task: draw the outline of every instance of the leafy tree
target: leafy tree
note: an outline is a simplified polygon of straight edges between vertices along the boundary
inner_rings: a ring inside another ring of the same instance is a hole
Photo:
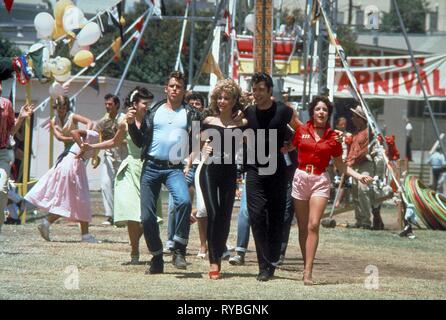
[[[159,84],[164,84],[165,78],[174,69],[180,39],[182,24],[182,20],[164,20],[150,20],[143,36],[143,47],[138,49],[136,56],[130,66],[126,79],[136,81]],[[205,43],[212,26],[212,22],[197,22],[195,25],[195,37],[194,70],[196,70],[201,56],[205,54],[202,50],[206,45]],[[122,75],[133,48],[134,42],[128,45],[122,52],[119,61],[112,62],[108,68],[104,71],[104,75],[118,78]],[[95,57],[110,45],[114,39],[119,36],[119,32],[116,27],[106,26],[106,30],[104,35],[91,49]],[[189,68],[189,45],[190,23],[188,23],[181,59],[186,75]],[[166,15],[171,16],[183,16],[185,8],[184,3],[172,3],[167,9]],[[147,10],[147,5],[141,3],[136,5],[135,12],[125,16],[128,25],[137,19],[141,14]],[[213,16],[214,12],[202,10],[197,11],[197,16]],[[108,60],[112,53],[103,58],[104,61]],[[94,74],[98,68],[94,68],[89,73]],[[101,61],[97,65],[102,66]]]
[[[425,33],[425,26],[426,14],[428,6],[428,2],[425,0],[413,0],[409,1],[405,0],[396,0],[397,4],[403,20],[405,26],[408,33]],[[383,32],[401,32],[399,20],[394,5],[393,7],[393,0],[390,12],[383,14],[382,22],[380,28]]]
[[[10,57],[19,56],[21,53],[19,49],[11,42],[0,34],[0,52],[2,57]]]
[[[336,30],[337,34],[337,38],[338,38],[347,56],[355,56],[359,55],[360,50],[356,42],[357,38],[357,34],[347,25],[338,25]]]

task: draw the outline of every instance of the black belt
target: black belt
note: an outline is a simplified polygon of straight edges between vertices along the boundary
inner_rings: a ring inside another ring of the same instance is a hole
[[[176,169],[183,168],[183,164],[181,163],[173,163],[168,160],[160,160],[153,157],[153,156],[148,155],[144,158],[149,161],[159,166]]]

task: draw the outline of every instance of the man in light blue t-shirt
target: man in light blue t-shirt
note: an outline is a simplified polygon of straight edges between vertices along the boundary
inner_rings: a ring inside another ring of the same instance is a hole
[[[156,212],[156,205],[160,192],[161,184],[165,185],[173,198],[176,209],[175,215],[174,248],[172,263],[177,269],[186,269],[187,264],[185,259],[190,227],[189,222],[191,211],[191,202],[186,181],[184,174],[182,161],[190,152],[191,143],[192,122],[201,120],[200,113],[183,102],[186,85],[186,80],[181,72],[175,71],[169,75],[165,86],[166,98],[148,110],[139,129],[132,120],[132,114],[129,120],[129,133],[135,145],[141,148],[141,157],[144,162],[141,175],[141,220],[143,227],[145,239],[149,250],[153,256],[150,267],[146,273],[152,274],[163,273],[164,269],[163,249]],[[186,171],[190,168],[188,164]]]

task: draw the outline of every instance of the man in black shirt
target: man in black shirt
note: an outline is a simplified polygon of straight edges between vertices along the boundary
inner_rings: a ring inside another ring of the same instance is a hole
[[[254,130],[255,138],[255,144],[248,144],[248,152],[246,184],[248,210],[256,247],[259,270],[257,281],[267,281],[272,278],[280,256],[286,199],[286,163],[283,155],[280,150],[284,145],[286,131],[289,124],[294,130],[300,123],[294,110],[283,103],[272,101],[273,81],[267,73],[257,73],[252,76],[251,82],[255,103],[244,111],[249,127]],[[250,161],[249,156],[255,154],[255,161]]]

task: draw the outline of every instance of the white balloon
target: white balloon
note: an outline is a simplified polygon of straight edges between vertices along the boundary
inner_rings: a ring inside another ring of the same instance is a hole
[[[97,23],[93,22],[90,22],[82,28],[82,29],[77,36],[77,40],[80,46],[88,46],[93,44],[97,42],[101,36],[101,32],[100,28]]]
[[[40,12],[42,13],[37,14],[34,20],[34,25],[37,32],[37,37],[43,39],[48,38],[52,35],[54,28],[54,19],[49,13],[45,12]]]
[[[80,51],[81,49],[79,45],[77,40],[76,39],[73,43],[69,53],[71,54],[69,55],[73,57],[77,54],[76,53]]]
[[[90,50],[90,46],[80,46],[78,40],[75,40],[70,50],[70,56],[74,56],[73,57],[81,50]]]
[[[245,28],[252,32],[253,34],[255,31],[255,26],[256,22],[255,19],[255,15],[251,13],[252,14],[248,14],[245,18],[244,25],[245,23]]]
[[[62,23],[63,21],[63,27],[66,32],[69,32],[75,29],[76,29],[80,28],[83,21],[85,17],[84,16],[83,12],[78,8],[74,6],[69,6],[71,7],[66,8],[64,13]]]
[[[61,95],[64,95],[64,90],[63,86],[59,83],[58,82],[54,82],[50,85],[49,89],[49,93],[51,97],[55,98]]]

